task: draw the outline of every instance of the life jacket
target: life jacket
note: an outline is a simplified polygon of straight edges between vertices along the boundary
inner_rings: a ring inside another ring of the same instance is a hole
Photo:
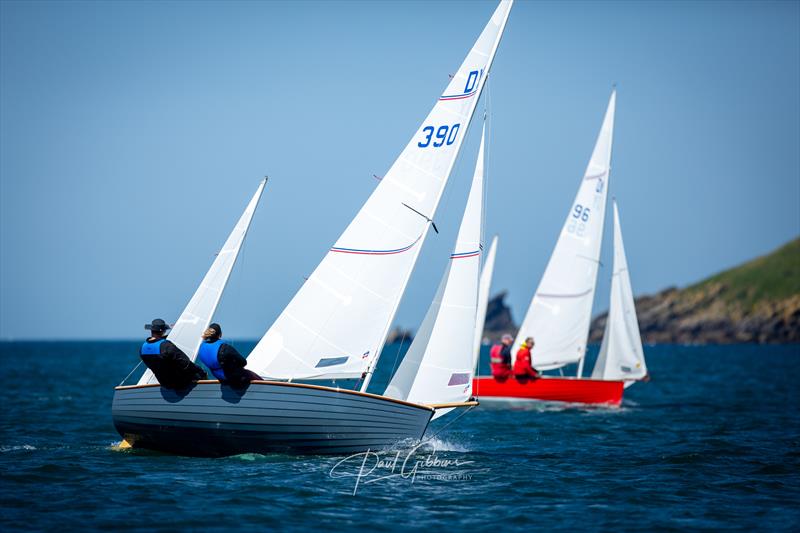
[[[491,347],[490,354],[490,363],[494,365],[502,365],[504,362],[502,354],[503,344],[497,344]]]
[[[531,351],[525,344],[518,351],[513,370],[515,375],[525,376],[529,376],[533,377],[539,375],[531,365]]]
[[[221,346],[225,344],[223,340],[219,339],[217,341],[211,342],[203,341],[200,346],[198,354],[200,359],[209,369],[214,376],[221,381],[224,381],[226,378],[218,359],[218,353]]]
[[[140,355],[160,355],[160,349],[161,345],[167,338],[162,338],[157,341],[153,342],[149,342],[145,341],[142,346],[140,350]]]

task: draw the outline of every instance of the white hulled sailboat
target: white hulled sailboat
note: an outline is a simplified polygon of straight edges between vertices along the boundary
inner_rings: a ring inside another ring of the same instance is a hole
[[[456,406],[471,405],[472,343],[477,302],[478,256],[469,254],[478,249],[482,203],[473,198],[483,179],[476,174],[452,262],[422,327],[431,329],[428,338],[421,337],[408,361],[401,365],[387,395],[368,394],[366,390],[475,111],[510,12],[512,1],[503,0],[436,104],[365,204],[248,357],[248,367],[267,379],[252,382],[246,391],[236,391],[216,381],[202,381],[189,391],[173,391],[143,380],[138,385],[116,387],[112,409],[115,427],[131,445],[190,455],[224,455],[248,452],[294,451],[320,453],[351,452],[390,446],[401,440],[421,438],[431,418]],[[360,391],[294,382],[333,379],[360,379]],[[467,339],[463,351],[441,349],[442,338],[455,332]],[[212,299],[208,287],[201,285],[192,301]],[[196,325],[209,323],[218,299],[198,319]],[[182,347],[194,356],[191,334]]]

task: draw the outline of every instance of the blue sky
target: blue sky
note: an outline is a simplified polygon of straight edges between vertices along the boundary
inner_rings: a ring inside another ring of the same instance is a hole
[[[135,338],[152,317],[176,320],[264,173],[272,177],[217,316],[231,338],[257,338],[267,329],[376,185],[424,118],[494,10],[495,2],[151,2],[1,2],[0,12],[0,338]],[[685,285],[777,247],[800,233],[800,14],[798,2],[575,2],[516,2],[483,100],[491,115],[487,233],[501,236],[493,290],[508,289],[515,318],[520,321],[544,268],[589,157],[613,83],[619,86],[611,192],[618,200],[634,290],[638,294]],[[416,329],[432,297],[455,238],[477,151],[479,128],[472,128],[436,218],[441,233],[430,237],[395,323]],[[611,256],[609,220],[594,312],[607,308]]]

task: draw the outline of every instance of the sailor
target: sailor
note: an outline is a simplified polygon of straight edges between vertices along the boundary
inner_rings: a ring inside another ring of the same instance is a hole
[[[504,381],[512,374],[511,369],[511,349],[513,342],[513,337],[508,334],[502,335],[501,343],[492,346],[490,353],[490,363],[492,375],[497,381]]]
[[[535,379],[539,377],[539,373],[531,364],[531,352],[534,346],[534,339],[531,337],[527,337],[518,350],[513,371],[517,380],[524,383],[530,379]]]
[[[246,387],[251,380],[258,380],[263,379],[253,372],[245,368],[246,360],[232,345],[221,339],[222,333],[220,324],[211,323],[202,336],[203,340],[198,353],[200,359],[209,369],[214,376],[222,382],[237,388]]]
[[[166,331],[172,328],[161,319],[154,319],[151,324],[146,324],[145,329],[151,331],[151,336],[145,341],[140,350],[140,357],[145,364],[153,373],[160,384],[166,388],[181,389],[188,387],[191,383],[201,379],[207,379],[207,373],[194,363],[173,343],[166,338]]]

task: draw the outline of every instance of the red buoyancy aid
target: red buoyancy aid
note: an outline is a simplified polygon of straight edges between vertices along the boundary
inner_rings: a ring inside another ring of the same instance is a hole
[[[503,344],[497,344],[491,347],[490,354],[490,364],[503,364],[503,358],[502,353]]]
[[[513,373],[518,376],[523,376],[538,377],[538,372],[531,366],[531,353],[530,349],[524,346],[519,349],[514,365]]]
[[[490,351],[490,364],[492,375],[497,378],[506,378],[511,375],[511,365],[505,362],[502,353],[504,346],[503,344],[495,344]]]

